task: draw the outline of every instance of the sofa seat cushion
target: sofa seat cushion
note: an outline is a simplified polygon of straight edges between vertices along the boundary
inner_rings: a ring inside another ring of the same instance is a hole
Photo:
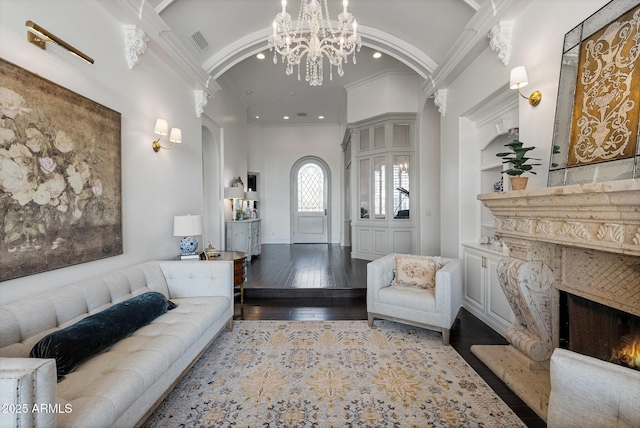
[[[400,308],[412,309],[424,311],[434,312],[436,308],[435,295],[434,289],[427,289],[415,287],[409,287],[398,285],[392,285],[381,289],[380,288],[378,301],[391,306],[396,306]]]
[[[151,387],[201,336],[223,316],[230,304],[228,297],[193,297],[193,298],[171,299],[176,303],[177,307],[155,319],[152,323],[141,328],[130,336],[118,342],[105,352],[95,356],[80,365],[66,376],[58,385],[57,401],[63,405],[69,403],[73,406],[73,413],[64,416],[83,423],[83,419],[95,413],[95,408],[108,409],[97,413],[113,415],[113,421],[100,420],[98,426],[110,426],[143,392]]]

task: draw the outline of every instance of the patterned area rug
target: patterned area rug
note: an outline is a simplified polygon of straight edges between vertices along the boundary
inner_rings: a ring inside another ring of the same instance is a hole
[[[233,332],[224,332],[145,423],[146,427],[463,427],[525,427],[521,421],[452,347],[443,345],[440,334],[387,321],[377,321],[374,330],[368,327],[366,321],[236,321]]]

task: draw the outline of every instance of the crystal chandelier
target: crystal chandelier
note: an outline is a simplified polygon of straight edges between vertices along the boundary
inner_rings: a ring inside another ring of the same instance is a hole
[[[353,63],[356,64],[355,51],[361,49],[361,39],[357,32],[357,23],[352,14],[347,11],[348,0],[343,0],[343,11],[338,17],[338,27],[335,31],[329,19],[327,0],[301,0],[300,10],[296,27],[292,29],[291,15],[286,12],[286,0],[282,0],[282,12],[276,14],[273,24],[273,33],[269,38],[269,46],[271,50],[275,49],[273,61],[277,65],[277,54],[281,54],[282,62],[287,61],[286,74],[291,76],[294,66],[298,66],[298,80],[300,80],[300,64],[306,55],[306,75],[305,80],[312,86],[321,86],[323,81],[323,64],[325,55],[329,61],[331,81],[333,67],[337,68],[338,75],[343,76],[343,63],[347,63],[349,55],[353,55]]]

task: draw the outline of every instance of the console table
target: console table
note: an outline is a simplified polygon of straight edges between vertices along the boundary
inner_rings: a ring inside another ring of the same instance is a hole
[[[247,255],[245,252],[235,251],[221,251],[219,256],[207,258],[207,261],[234,261],[234,289],[240,290],[234,294],[240,297],[240,303],[244,304],[244,284],[246,281],[246,267]]]

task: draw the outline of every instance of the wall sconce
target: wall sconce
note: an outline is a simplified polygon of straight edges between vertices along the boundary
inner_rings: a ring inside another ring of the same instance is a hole
[[[46,42],[52,42],[64,48],[72,54],[92,65],[95,61],[90,57],[62,40],[41,27],[29,19],[25,24],[28,31],[27,34],[27,41],[39,47],[44,50],[46,50]]]
[[[530,105],[536,107],[540,102],[542,97],[542,93],[537,90],[535,91],[528,97],[524,95],[520,92],[520,88],[528,85],[528,79],[525,66],[519,66],[512,69],[510,75],[510,89],[517,89],[519,94],[524,98],[529,100]]]
[[[242,220],[243,213],[242,210],[242,201],[244,197],[244,191],[243,187],[237,186],[225,188],[225,199],[232,199],[232,204],[233,216],[234,220]]]
[[[166,120],[161,119],[157,119],[154,130],[154,133],[160,136],[158,139],[152,142],[152,147],[155,153],[159,152],[161,148],[164,149],[169,150],[175,147],[175,145],[182,142],[181,129],[179,128],[171,128],[171,131],[169,135],[169,141],[174,144],[169,147],[165,147],[160,144],[160,138],[165,135],[167,135],[168,125]]]
[[[189,255],[194,255],[198,245],[198,241],[194,236],[203,234],[203,219],[202,215],[192,215],[188,215],[178,216],[174,216],[174,230],[173,235],[183,237],[180,241],[180,248],[182,256]]]

